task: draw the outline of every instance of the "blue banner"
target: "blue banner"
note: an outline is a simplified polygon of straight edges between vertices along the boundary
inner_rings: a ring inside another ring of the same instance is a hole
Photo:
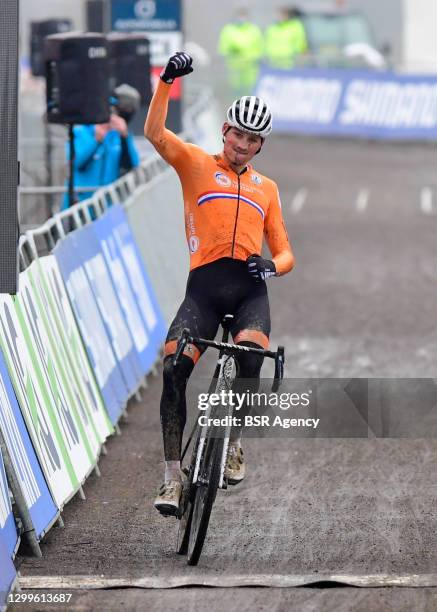
[[[159,351],[166,336],[166,325],[138,248],[131,231],[125,212],[119,204],[108,209],[104,215],[91,225],[98,238],[107,263],[129,327],[141,362],[143,374],[147,374],[157,359]]]
[[[3,357],[0,350],[0,427],[8,449],[16,476],[27,505],[37,537],[40,539],[57,517],[57,511],[44,478],[20,410],[16,398]]]
[[[112,423],[116,423],[124,408],[128,396],[128,392],[123,377],[104,324],[91,286],[83,264],[86,259],[81,249],[89,250],[84,240],[84,235],[81,230],[77,230],[58,242],[53,252],[57,260],[72,306],[92,368],[106,405],[107,410]],[[92,240],[91,248],[92,254],[96,254],[92,249],[94,242]]]
[[[125,385],[129,396],[138,389],[142,376],[140,363],[131,334],[125,320],[119,298],[112,282],[110,273],[94,229],[94,223],[84,227],[75,232],[80,243],[80,257],[91,287],[93,291],[100,314],[120,368]],[[111,226],[104,222],[98,237],[102,239],[110,234]]]
[[[181,0],[112,0],[111,7],[112,29],[122,31],[140,31],[157,32],[176,31],[182,29],[182,21]]]
[[[18,542],[18,536],[16,528],[15,521],[12,511],[8,485],[2,455],[0,450],[0,538],[2,538],[6,545],[9,556],[12,558],[15,554]]]
[[[9,554],[8,553],[6,545],[2,537],[0,533],[0,612],[6,611],[8,595],[12,588],[16,579],[16,570]]]
[[[271,106],[274,131],[281,132],[359,137],[391,140],[437,140],[437,76],[396,75],[391,73],[345,70],[296,69],[289,71],[273,70],[263,66],[256,89],[256,94],[264,99]]]

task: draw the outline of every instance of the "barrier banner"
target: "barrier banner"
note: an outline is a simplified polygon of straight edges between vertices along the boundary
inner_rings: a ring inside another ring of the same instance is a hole
[[[6,609],[8,601],[8,595],[12,590],[17,576],[15,567],[9,554],[1,533],[0,534],[0,612],[4,612]]]
[[[59,349],[62,353],[65,367],[73,384],[73,390],[76,395],[77,401],[89,414],[95,427],[99,442],[103,443],[113,432],[113,428],[104,405],[103,400],[88,359],[55,257],[50,255],[36,260],[35,265],[31,270],[31,279],[41,300],[42,309],[46,314],[48,324],[59,344]]]
[[[64,415],[58,415],[53,406],[53,398],[47,386],[46,379],[33,346],[33,341],[23,319],[22,311],[14,298],[0,293],[0,343],[11,380],[30,436],[42,469],[53,498],[58,508],[62,508],[63,504],[72,496],[79,486],[77,478],[61,431],[68,428]]]
[[[71,369],[68,357],[56,330],[54,322],[50,317],[50,309],[46,301],[42,297],[37,281],[39,277],[37,270],[37,263],[33,262],[26,271],[32,287],[34,301],[33,308],[36,316],[36,320],[41,326],[39,333],[47,338],[57,380],[59,380],[69,407],[71,408],[91,464],[94,465],[99,455],[101,442],[91,413],[81,396],[74,373]]]
[[[129,396],[137,390],[142,378],[141,366],[131,333],[126,323],[122,308],[102,251],[101,246],[93,230],[94,223],[78,230],[81,248],[81,254],[84,268],[96,299],[100,314],[120,368]]]
[[[77,230],[58,242],[53,252],[56,258],[75,316],[93,370],[98,384],[103,396],[110,419],[113,424],[117,422],[123,410],[128,396],[128,392],[117,360],[98,307],[97,302],[80,256],[80,250],[83,246],[83,241],[77,236],[82,230]]]
[[[3,461],[2,455],[0,450],[0,538],[2,538],[6,545],[10,559],[14,557],[19,543],[19,538],[17,532],[14,516],[12,510],[8,484]]]
[[[165,323],[149,279],[135,242],[125,213],[120,205],[114,205],[106,211],[104,215],[91,225],[99,242],[128,326],[130,330],[141,364],[143,374],[147,374],[155,362],[166,335]]]
[[[129,396],[138,389],[142,378],[141,367],[131,334],[124,318],[121,305],[115,289],[99,243],[94,233],[93,224],[84,227],[80,229],[81,250],[85,270],[94,293],[99,310],[121,370]]]
[[[263,67],[256,89],[256,95],[260,96],[270,105],[274,119],[274,129],[280,132],[362,137],[367,138],[413,140],[437,140],[437,84],[435,76],[403,75],[366,71],[342,70],[294,69],[290,71],[282,71]]]
[[[20,291],[16,299],[16,309],[23,328],[28,330],[29,334],[26,340],[29,344],[29,351],[34,357],[45,379],[46,386],[50,393],[52,405],[58,418],[63,441],[74,470],[77,480],[82,483],[91,470],[98,454],[99,446],[93,432],[86,414],[79,415],[78,410],[60,363],[53,351],[37,303],[29,275],[29,268],[20,274]]]
[[[13,465],[14,471],[24,497],[37,537],[41,538],[57,517],[58,513],[48,489],[17,402],[17,401],[2,354],[0,350],[0,427]]]
[[[169,167],[164,171],[155,177],[148,183],[137,190],[129,199],[124,208],[135,243],[141,254],[141,261],[143,261],[167,325],[170,325],[185,294],[186,288],[186,279],[189,269],[189,253],[185,239],[183,195],[178,177],[173,168]]]

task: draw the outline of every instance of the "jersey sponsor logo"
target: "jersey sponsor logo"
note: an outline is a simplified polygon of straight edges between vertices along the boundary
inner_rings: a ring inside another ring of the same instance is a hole
[[[200,242],[198,237],[195,235],[189,237],[189,246],[190,252],[194,254],[198,250]]]
[[[208,192],[201,195],[198,199],[198,207],[204,204],[218,199],[227,200],[238,200],[238,199],[242,202],[244,202],[257,210],[261,216],[264,221],[265,213],[262,207],[257,203],[243,195],[237,196],[239,195],[234,193],[220,192]]]
[[[262,184],[262,179],[259,175],[255,174],[252,174],[251,177],[251,181],[259,185]]]
[[[221,186],[226,187],[230,187],[232,183],[231,179],[225,174],[221,172],[216,172],[214,176],[216,183]]]

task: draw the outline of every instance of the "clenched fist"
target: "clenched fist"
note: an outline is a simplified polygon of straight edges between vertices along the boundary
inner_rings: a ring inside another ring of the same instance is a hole
[[[170,57],[167,64],[160,75],[161,80],[168,84],[173,83],[174,79],[188,74],[193,72],[191,56],[183,52],[178,52]]]

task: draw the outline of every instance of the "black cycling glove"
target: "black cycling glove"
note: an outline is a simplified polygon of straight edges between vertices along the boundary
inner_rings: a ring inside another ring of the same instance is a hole
[[[167,64],[160,75],[161,80],[168,84],[173,83],[174,79],[188,74],[193,72],[191,56],[183,52],[178,52],[170,57]]]
[[[251,255],[246,261],[248,265],[248,270],[251,277],[258,283],[264,281],[269,277],[277,275],[275,264],[271,260],[267,260],[257,255]]]

